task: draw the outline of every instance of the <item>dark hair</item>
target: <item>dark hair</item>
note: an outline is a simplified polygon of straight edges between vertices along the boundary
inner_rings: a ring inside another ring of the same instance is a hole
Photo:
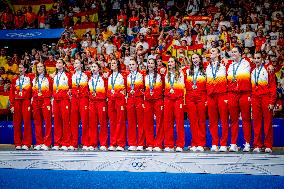
[[[262,57],[263,53],[261,51],[257,51],[253,54],[255,55],[256,54],[260,54]]]
[[[40,63],[43,65],[44,69],[44,75],[47,75],[47,72],[45,64],[41,62],[37,61],[35,63],[36,66]],[[39,77],[40,73],[39,75],[38,71],[36,67],[36,81],[37,83],[39,79]]]
[[[194,66],[192,61],[192,57],[194,54],[198,56],[200,58],[201,62],[199,65],[199,71],[203,74],[201,75],[205,75],[205,72],[202,60],[203,60],[202,56],[200,54],[194,53],[193,53],[191,57],[190,64],[189,75],[191,75],[191,77],[194,73]]]
[[[61,60],[63,64],[64,65],[66,65],[66,62],[61,58],[60,58],[56,61]],[[59,73],[58,72],[58,69],[56,68],[55,74]],[[66,68],[64,67],[63,70],[63,72],[66,72]]]
[[[214,48],[217,49],[218,53],[219,53],[217,66],[217,70],[219,70],[221,61],[221,57],[220,52],[221,52],[219,48]],[[213,49],[213,48],[212,47],[212,49]]]
[[[180,76],[180,66],[181,64],[176,57],[172,56],[169,58],[173,58],[175,62],[175,81],[177,81]],[[168,80],[170,80],[170,74],[168,74]]]
[[[121,66],[120,61],[115,59],[111,59],[109,63],[110,65],[113,60],[114,61],[115,61],[117,65],[118,72],[120,73],[121,71]],[[112,66],[110,66],[110,67],[111,67]]]
[[[147,61],[150,62],[148,61],[153,60],[155,64],[154,73],[154,83],[156,83],[157,75],[157,71],[158,73],[157,68],[157,61],[155,59],[151,58]],[[147,67],[146,74],[148,75],[149,74],[149,70]]]
[[[233,48],[236,48],[240,54],[242,54],[242,50],[243,51],[241,47],[240,46],[236,46]]]
[[[29,68],[30,68],[28,64],[24,64],[20,63],[22,64],[18,64],[21,65],[26,69],[25,73],[29,73]]]

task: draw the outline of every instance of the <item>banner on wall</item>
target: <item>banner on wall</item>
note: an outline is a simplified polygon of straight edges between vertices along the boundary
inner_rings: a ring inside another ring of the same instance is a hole
[[[12,30],[0,30],[0,40],[15,40],[32,39],[51,39],[60,38],[61,35],[64,30],[64,28],[60,28],[56,29],[30,29]]]

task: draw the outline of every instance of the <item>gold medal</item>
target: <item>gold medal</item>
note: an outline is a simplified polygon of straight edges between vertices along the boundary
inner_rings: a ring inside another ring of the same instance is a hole
[[[58,89],[56,89],[56,93],[58,93]]]
[[[96,97],[96,92],[94,92],[92,93],[93,97]]]
[[[42,96],[42,93],[40,92],[38,92],[38,96]]]
[[[196,87],[198,86],[194,85],[192,86],[193,90],[196,90],[198,88]]]
[[[113,90],[112,88],[111,93],[114,94],[115,92],[114,88]]]
[[[237,79],[235,78],[234,77],[232,81],[234,82],[237,82]]]
[[[135,92],[133,89],[129,92],[132,94],[136,93]]]
[[[22,96],[22,92],[19,92],[19,96]]]
[[[79,89],[78,88],[77,93],[79,93]]]
[[[170,90],[171,95],[172,94],[174,93],[174,89],[172,87]]]
[[[153,96],[153,92],[150,92],[150,95]]]

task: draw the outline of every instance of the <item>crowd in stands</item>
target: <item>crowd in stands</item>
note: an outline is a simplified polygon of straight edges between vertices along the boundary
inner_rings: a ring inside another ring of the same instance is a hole
[[[140,69],[145,69],[147,59],[153,58],[165,61],[170,53],[169,45],[181,47],[178,51],[178,57],[185,67],[188,63],[186,47],[202,45],[201,54],[205,62],[208,58],[208,50],[214,47],[219,48],[223,58],[230,59],[231,49],[236,46],[242,47],[244,51],[243,57],[251,58],[254,52],[261,51],[266,62],[272,64],[277,77],[278,91],[278,99],[275,111],[280,115],[283,115],[282,104],[284,97],[284,70],[283,9],[284,1],[276,0],[204,0],[164,0],[160,1],[152,0],[147,1],[139,0],[55,0],[52,8],[47,10],[45,5],[40,6],[40,10],[36,12],[29,6],[24,6],[15,12],[8,5],[0,14],[0,29],[45,28],[66,28],[57,43],[42,44],[42,48],[28,50],[23,54],[14,53],[8,55],[5,48],[1,48],[0,55],[0,92],[8,91],[11,80],[18,72],[18,67],[20,63],[29,65],[32,72],[35,60],[41,61],[48,67],[55,67],[56,60],[61,57],[67,62],[69,70],[72,71],[72,65],[76,59],[83,61],[86,69],[92,60],[100,61],[100,66],[108,68],[108,62],[112,59],[118,59],[127,69],[131,57],[135,58],[139,64]],[[73,30],[76,25],[91,22],[95,23],[95,33],[87,29],[81,37]],[[79,13],[81,12],[96,11],[98,15],[98,22],[93,21],[97,19]],[[200,20],[186,19],[192,16],[199,17]]]

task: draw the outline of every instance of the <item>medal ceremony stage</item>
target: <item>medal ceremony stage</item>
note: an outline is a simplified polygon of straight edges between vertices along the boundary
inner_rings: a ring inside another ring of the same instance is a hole
[[[236,153],[227,152],[223,153],[219,152],[211,152],[207,147],[205,152],[190,152],[187,147],[181,152],[131,152],[126,150],[122,152],[118,151],[113,152],[107,151],[84,151],[80,149],[76,151],[57,151],[15,150],[13,144],[13,127],[12,122],[0,122],[0,188],[92,188],[180,188],[237,188],[283,188],[284,184],[284,139],[283,135],[284,123],[284,119],[275,119],[273,123],[274,135],[274,147],[272,153],[244,153],[240,150]],[[189,125],[185,120],[186,147],[189,143],[191,137]],[[243,134],[240,124],[240,131],[238,143],[239,147],[243,148]],[[209,132],[207,130],[207,146],[211,145],[211,140]]]

